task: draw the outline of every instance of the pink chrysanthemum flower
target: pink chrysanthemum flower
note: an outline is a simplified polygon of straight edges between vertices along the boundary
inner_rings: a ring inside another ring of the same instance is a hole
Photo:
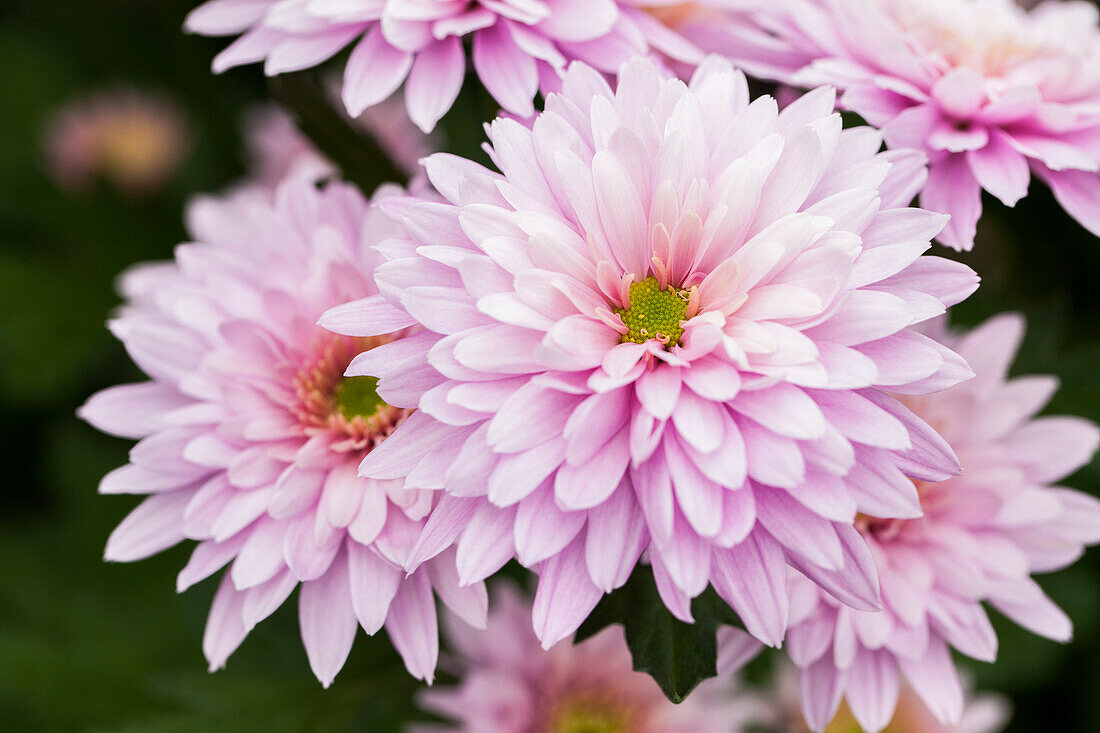
[[[531,128],[504,118],[491,123],[491,154],[502,175],[448,154],[427,158],[426,171],[446,202],[405,202],[406,239],[387,242],[376,278],[383,295],[330,312],[321,323],[339,332],[369,337],[378,318],[427,329],[417,340],[378,348],[362,357],[348,373],[380,375],[379,391],[390,404],[420,409],[360,466],[362,474],[382,478],[408,475],[413,486],[446,490],[408,567],[456,542],[460,578],[465,584],[487,577],[512,556],[541,574],[534,607],[536,633],[547,647],[573,632],[602,596],[625,582],[645,551],[665,603],[681,619],[690,619],[689,601],[712,583],[758,638],[777,645],[787,620],[785,560],[796,565],[849,604],[876,609],[878,590],[870,554],[853,525],[857,512],[902,517],[919,515],[918,495],[903,472],[938,481],[958,470],[953,454],[931,429],[881,389],[918,393],[947,387],[972,374],[956,354],[909,329],[971,293],[977,280],[968,267],[922,255],[946,217],[907,206],[924,179],[920,153],[879,153],[880,136],[870,127],[842,131],[831,90],[823,87],[779,112],[769,96],[750,103],[745,78],[716,57],[702,65],[690,85],[664,76],[645,58],[623,67],[616,92],[592,68],[576,63]]]
[[[453,610],[472,623],[483,623],[487,601],[483,585],[459,586],[452,555],[406,577],[402,568],[433,501],[433,492],[406,490],[402,482],[358,478],[355,466],[408,417],[409,410],[388,405],[377,396],[372,379],[342,377],[353,355],[376,346],[424,339],[396,326],[379,325],[379,334],[364,341],[335,335],[315,325],[318,316],[331,306],[376,292],[371,276],[377,257],[370,246],[401,229],[348,185],[333,182],[320,191],[306,178],[296,177],[281,185],[270,202],[256,198],[206,199],[194,204],[188,217],[196,242],[179,246],[175,262],[137,267],[121,280],[127,302],[109,326],[151,381],[110,388],[92,397],[80,410],[81,417],[105,432],[139,440],[127,464],[104,477],[101,493],[151,494],[112,533],[104,555],[109,561],[137,561],[186,539],[200,541],[177,581],[181,591],[230,563],[212,605],[203,645],[212,669],[220,668],[254,625],[276,610],[298,585],[301,634],[313,671],[327,687],[344,663],[360,624],[371,635],[384,625],[412,675],[431,680],[438,650],[433,588]]]
[[[856,523],[869,545],[879,571],[884,611],[864,612],[839,605],[803,577],[792,575],[791,625],[786,648],[801,670],[802,708],[813,728],[820,731],[833,716],[843,695],[864,730],[879,731],[891,718],[903,676],[940,722],[956,724],[963,709],[963,693],[948,648],[988,662],[995,658],[998,641],[982,606],[983,600],[1030,631],[1064,642],[1071,637],[1071,622],[1029,576],[1062,568],[1079,558],[1084,545],[1100,542],[1100,501],[1087,494],[1051,485],[1089,461],[1100,440],[1095,424],[1073,417],[1033,417],[1057,388],[1054,378],[1034,376],[1006,379],[1006,372],[1022,338],[1023,322],[1018,316],[999,316],[962,337],[945,339],[978,373],[974,379],[940,394],[908,398],[907,404],[946,438],[965,467],[962,475],[939,483],[915,481],[925,516],[907,521],[862,515]]]
[[[135,196],[151,193],[162,187],[178,169],[188,149],[190,137],[186,117],[172,100],[134,89],[100,91],[89,97],[72,102],[57,113],[47,127],[44,142],[49,172],[61,187],[74,190],[87,188],[100,177],[108,181],[124,193]]]
[[[686,33],[705,48],[733,57],[751,73],[802,86],[833,84],[844,91],[839,103],[882,129],[889,147],[924,149],[930,158],[930,177],[921,197],[921,206],[952,215],[939,240],[959,250],[972,248],[984,189],[1011,207],[1027,193],[1031,172],[1048,184],[1063,207],[1090,231],[1100,234],[1100,38],[1095,5],[1087,2],[1045,2],[1029,13],[1009,0],[777,0],[760,3],[752,24],[701,23]]]
[[[305,0],[210,0],[188,15],[187,29],[207,35],[242,35],[213,61],[215,71],[262,60],[269,75],[316,66],[359,38],[346,63],[342,97],[353,117],[390,96],[404,82],[408,116],[422,129],[429,132],[456,99],[466,74],[465,37],[470,37],[472,63],[482,83],[506,111],[525,118],[534,114],[533,98],[539,90],[554,91],[568,62],[578,59],[609,73],[635,55],[657,52],[682,63],[698,63],[701,52],[646,9],[677,5],[679,0],[353,0],[349,2],[309,2]]]
[[[421,691],[420,706],[456,724],[416,726],[417,733],[489,733],[555,733],[628,731],[632,733],[731,733],[740,729],[754,711],[735,696],[732,686],[715,678],[704,682],[682,704],[671,704],[649,676],[634,671],[621,626],[612,626],[579,644],[562,644],[544,652],[530,627],[531,603],[524,600],[508,585],[494,592],[494,604],[484,633],[459,624],[445,622],[446,637],[456,653],[442,663],[462,678],[459,687]]]

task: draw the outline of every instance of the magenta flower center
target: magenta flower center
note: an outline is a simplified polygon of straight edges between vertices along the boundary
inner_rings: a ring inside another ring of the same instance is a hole
[[[373,446],[393,432],[411,411],[391,406],[384,402],[376,391],[377,380],[370,377],[345,377],[344,373],[352,358],[357,354],[393,340],[390,336],[363,338],[351,338],[326,334],[314,357],[305,363],[293,379],[294,400],[291,408],[305,435],[332,433],[342,438],[331,446],[338,451],[362,450]]]

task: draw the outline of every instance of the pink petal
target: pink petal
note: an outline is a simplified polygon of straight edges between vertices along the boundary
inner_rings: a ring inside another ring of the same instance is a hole
[[[848,674],[847,689],[847,700],[856,719],[865,730],[876,731],[884,729],[890,722],[893,717],[899,694],[899,681],[897,667],[892,655],[884,651],[871,651],[861,648]]]
[[[242,618],[242,608],[245,594],[234,589],[229,576],[225,575],[222,580],[213,600],[204,633],[202,646],[204,654],[209,663],[211,671],[221,669],[230,655],[240,644],[248,633]]]
[[[385,627],[395,647],[401,656],[409,673],[418,679],[432,682],[438,657],[438,629],[435,605],[428,573],[421,569],[402,582],[391,604]]]
[[[465,74],[465,57],[460,37],[453,36],[419,51],[409,73],[405,91],[406,104],[410,119],[425,133],[431,132],[435,125],[451,106],[459,94]]]
[[[177,491],[149,497],[130,513],[109,536],[103,558],[108,561],[125,562],[143,559],[176,544],[184,539],[183,526],[184,510],[191,497],[191,492]]]
[[[588,571],[593,583],[603,591],[609,593],[626,582],[634,568],[648,539],[642,515],[626,482],[608,500],[589,512],[585,543],[585,557]]]
[[[712,560],[713,582],[717,591],[735,610],[745,625],[746,630],[756,638],[773,647],[779,647],[786,630],[789,607],[786,585],[787,571],[781,547],[764,533],[752,533],[744,542],[728,550],[714,552]]]
[[[324,576],[315,581],[303,583],[299,597],[299,615],[302,637],[313,672],[326,688],[330,685],[346,660],[351,648],[358,626],[352,602],[348,571],[348,561],[345,553],[340,553]]]
[[[953,154],[931,166],[928,181],[920,197],[921,206],[925,209],[950,214],[951,219],[939,237],[940,241],[957,250],[970,250],[973,246],[977,222],[981,212],[980,187],[963,156]]]
[[[532,612],[534,628],[544,650],[548,649],[574,632],[595,607],[602,595],[602,591],[591,581],[585,563],[583,550],[579,538],[568,548],[542,563],[539,572],[539,579]]]
[[[392,601],[404,577],[404,573],[400,567],[384,559],[367,547],[355,542],[347,542],[348,568],[350,581],[349,590],[355,616],[369,636],[377,632],[384,624]]]
[[[473,44],[473,62],[479,77],[491,95],[508,111],[522,118],[529,117],[535,113],[532,101],[538,87],[538,75],[535,59],[518,47],[509,32],[505,22],[498,21],[493,27],[475,33]]]
[[[404,81],[412,65],[414,55],[391,46],[384,38],[379,24],[370,29],[352,51],[345,68],[342,97],[349,114],[356,118],[367,108],[389,97]]]
[[[934,638],[929,641],[928,648],[924,656],[918,659],[898,658],[898,664],[910,684],[937,720],[946,725],[952,725],[958,722],[963,710],[964,696],[960,681],[946,644],[941,640]]]

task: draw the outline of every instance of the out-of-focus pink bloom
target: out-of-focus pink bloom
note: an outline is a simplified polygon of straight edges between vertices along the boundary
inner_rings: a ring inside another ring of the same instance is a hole
[[[336,166],[314,146],[312,142],[296,125],[292,117],[278,106],[270,105],[248,111],[244,121],[244,137],[249,156],[249,170],[243,186],[258,186],[265,191],[272,192],[288,177],[301,176],[316,182],[337,173]],[[438,149],[438,133],[426,135],[410,124],[398,99],[393,97],[366,110],[357,120],[348,122],[375,139],[382,150],[402,172],[411,177],[420,172],[419,160]]]
[[[176,104],[166,98],[131,89],[104,91],[73,102],[57,113],[48,126],[44,142],[50,175],[64,188],[76,190],[87,188],[100,176],[128,195],[139,195],[151,193],[162,187],[177,170],[189,147],[189,135],[185,117]]]
[[[248,155],[248,171],[245,185],[258,186],[266,191],[274,192],[286,178],[300,176],[316,182],[332,175],[337,171],[334,164],[318,151],[309,138],[300,131],[290,116],[278,106],[268,105],[250,110],[246,113],[243,126],[244,140]]]
[[[545,652],[530,627],[531,605],[507,586],[497,591],[484,633],[461,624],[445,623],[446,636],[456,655],[442,662],[462,678],[459,686],[421,691],[421,707],[453,721],[456,725],[420,726],[417,732],[528,733],[535,731],[628,731],[632,733],[735,733],[756,711],[736,698],[732,685],[715,678],[702,682],[681,705],[669,702],[649,675],[634,671],[621,626],[612,626],[580,644],[563,643]]]
[[[252,627],[273,612],[299,586],[299,616],[303,641],[315,674],[327,687],[344,663],[360,624],[371,635],[384,626],[412,674],[431,681],[438,651],[434,591],[467,622],[483,624],[487,601],[483,585],[459,586],[452,553],[406,577],[403,567],[434,499],[432,492],[406,489],[402,480],[381,481],[357,477],[356,465],[408,417],[410,411],[383,403],[369,378],[345,378],[342,373],[356,354],[385,343],[407,348],[430,338],[395,323],[376,323],[377,335],[364,339],[335,335],[315,325],[319,315],[334,305],[375,293],[373,244],[400,234],[400,226],[373,208],[354,187],[333,181],[320,190],[307,178],[292,177],[269,197],[202,198],[190,208],[189,225],[196,242],[179,246],[174,262],[140,266],[125,275],[121,287],[127,301],[109,326],[151,381],[109,388],[93,396],[80,410],[81,417],[105,432],[138,440],[128,464],[108,474],[99,486],[102,494],[151,494],[112,533],[104,554],[109,561],[139,560],[189,538],[199,542],[177,581],[181,591],[230,564],[215,595],[202,646],[212,669],[220,668]],[[379,196],[402,192],[397,188],[381,190]]]
[[[882,129],[888,146],[924,150],[930,158],[930,177],[920,199],[923,207],[952,215],[939,240],[958,249],[972,248],[984,189],[1010,207],[1026,195],[1032,172],[1048,184],[1063,207],[1091,232],[1100,234],[1100,34],[1094,3],[1047,1],[1028,12],[1009,0],[776,0],[759,4],[751,23],[699,23],[685,32],[705,48],[733,57],[750,73],[803,86],[834,84],[844,91],[839,103]]]
[[[1011,716],[1011,704],[1001,695],[968,693],[962,716],[957,724],[945,725],[936,720],[911,688],[902,685],[893,717],[883,729],[883,733],[997,733],[1003,729]],[[766,688],[745,690],[741,694],[742,705],[750,711],[749,724],[774,733],[811,733],[800,711],[797,671],[791,664],[784,664],[774,675]],[[848,705],[842,705],[823,733],[863,733],[864,729],[852,714]]]
[[[1071,639],[1071,622],[1029,575],[1056,570],[1075,562],[1086,545],[1100,542],[1100,501],[1078,491],[1051,485],[1090,461],[1100,440],[1096,425],[1075,417],[1034,417],[1056,390],[1056,379],[1039,376],[1005,378],[1025,329],[1021,317],[1003,314],[961,337],[942,337],[978,372],[976,378],[939,394],[905,398],[908,406],[946,437],[964,466],[964,474],[941,482],[915,481],[925,516],[907,521],[863,515],[855,523],[868,542],[879,571],[884,611],[866,612],[839,605],[804,577],[792,575],[791,627],[785,648],[801,670],[802,708],[814,731],[826,728],[843,696],[864,730],[879,731],[891,720],[903,677],[943,725],[957,725],[964,710],[963,690],[951,658],[950,647],[979,660],[994,661],[998,640],[983,608],[984,601],[1032,632],[1063,642]]]
[[[268,75],[314,67],[355,41],[344,72],[343,99],[353,117],[388,97],[404,83],[407,112],[418,127],[429,132],[455,100],[466,76],[465,39],[470,38],[472,63],[481,81],[506,111],[524,118],[534,115],[533,99],[538,91],[556,91],[565,68],[571,60],[581,60],[604,72],[612,72],[634,55],[654,53],[690,65],[703,58],[697,48],[647,10],[679,5],[678,0],[364,0],[356,2],[309,2],[305,0],[210,0],[188,15],[187,29],[207,35],[242,35],[213,61],[216,72],[244,63],[263,61]]]
[[[437,130],[426,134],[411,123],[399,97],[393,96],[366,109],[358,119],[358,123],[366,129],[375,139],[383,150],[403,173],[411,177],[421,174],[420,160],[443,147],[441,140],[443,131]]]
[[[546,648],[572,633],[604,594],[625,583],[645,551],[664,602],[679,618],[690,619],[689,602],[711,583],[759,639],[778,645],[788,622],[786,562],[800,568],[845,602],[864,609],[878,608],[878,585],[870,554],[853,523],[858,512],[912,518],[920,513],[917,493],[905,473],[940,481],[959,469],[953,453],[924,422],[879,389],[917,393],[943,389],[972,374],[956,354],[908,328],[966,297],[977,285],[971,269],[924,253],[946,217],[908,206],[925,177],[921,153],[880,151],[881,137],[869,127],[842,131],[831,89],[816,90],[779,112],[769,96],[750,103],[745,77],[717,57],[702,64],[690,84],[666,78],[645,58],[623,67],[616,91],[592,68],[575,63],[532,127],[501,118],[490,125],[491,155],[501,174],[447,154],[429,157],[425,170],[446,201],[404,201],[406,239],[387,242],[377,278],[382,295],[329,312],[321,323],[339,332],[369,335],[374,317],[427,329],[417,349],[384,345],[360,359],[348,374],[376,374],[386,401],[419,410],[361,465],[361,474],[381,478],[408,475],[409,485],[446,491],[410,561],[409,569],[455,543],[462,582],[484,579],[512,557],[541,573],[534,605],[535,629]]]

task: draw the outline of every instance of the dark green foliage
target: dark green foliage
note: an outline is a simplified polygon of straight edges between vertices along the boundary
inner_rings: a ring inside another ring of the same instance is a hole
[[[717,655],[716,632],[719,625],[741,625],[735,613],[710,589],[692,601],[693,624],[684,623],[673,616],[665,607],[658,594],[651,570],[645,566],[639,566],[625,585],[605,597],[578,631],[576,641],[582,641],[611,624],[622,624],[632,656],[634,669],[651,675],[668,698],[675,703],[683,701],[698,683],[717,674],[716,663]]]

